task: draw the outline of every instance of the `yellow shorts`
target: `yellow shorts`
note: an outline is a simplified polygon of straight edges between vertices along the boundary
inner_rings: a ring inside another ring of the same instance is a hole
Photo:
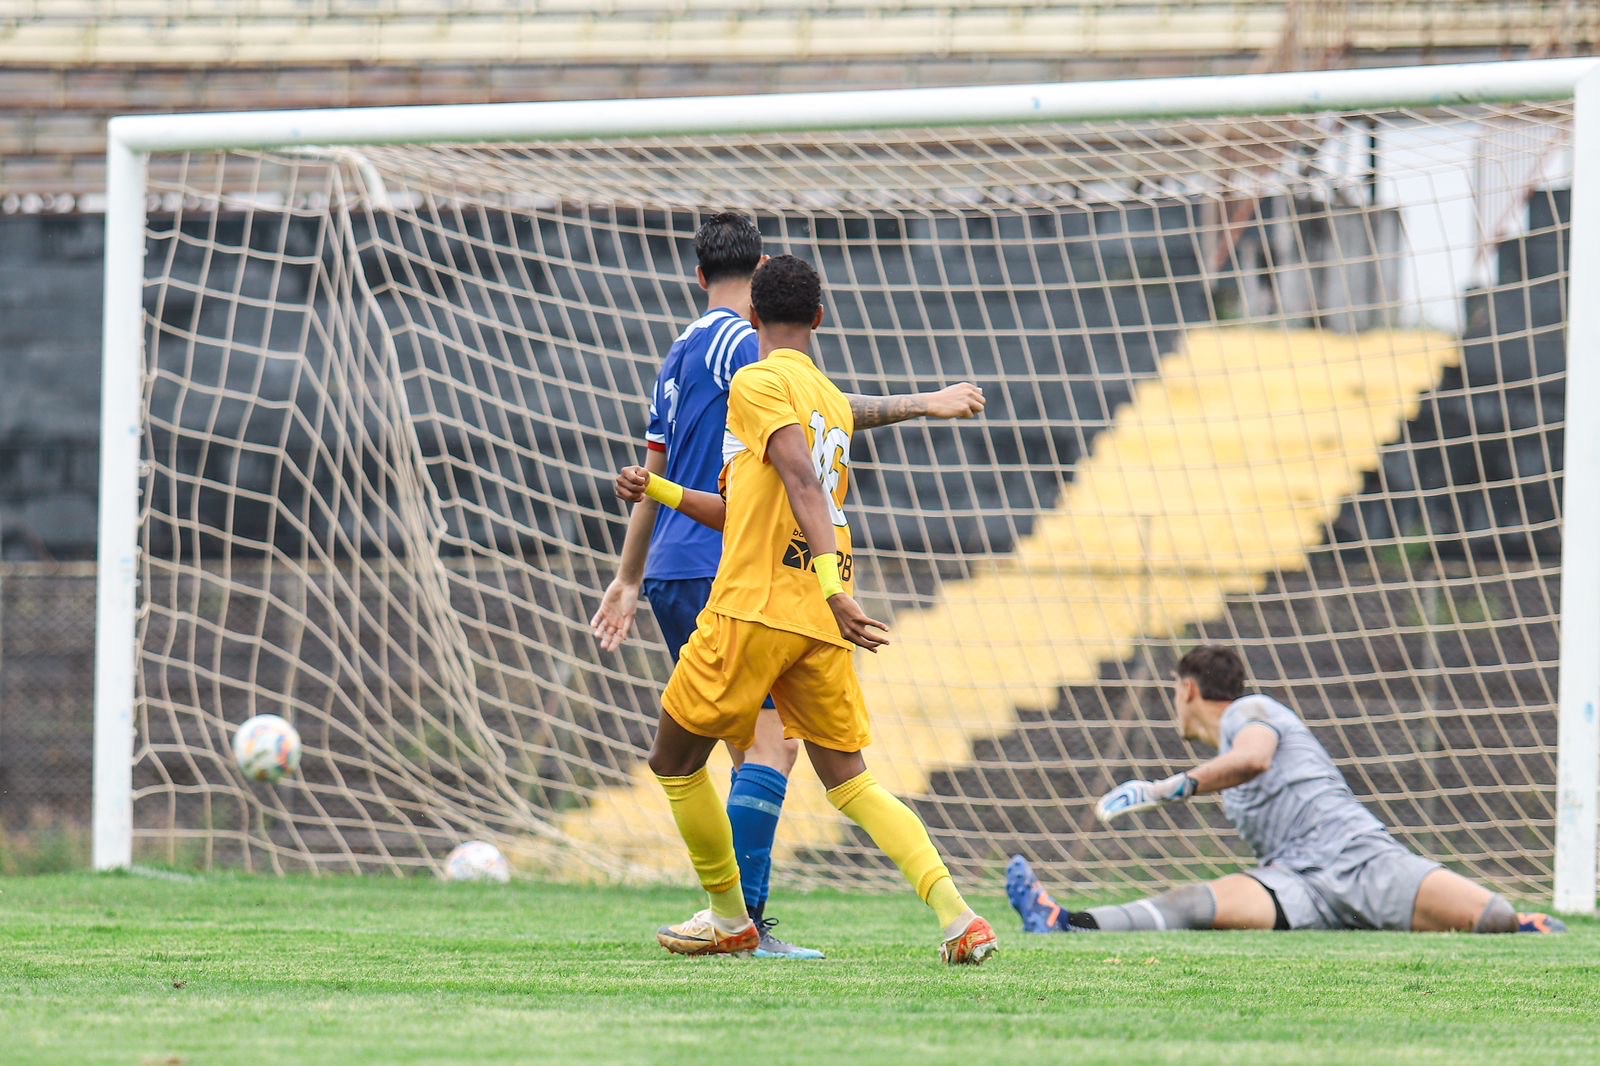
[[[769,692],[784,723],[786,737],[807,740],[833,750],[854,752],[871,742],[866,707],[850,651],[832,643],[707,611],[700,613],[696,630],[685,645],[663,696],[663,709],[683,728],[695,734],[731,742],[743,750],[751,745],[762,703]]]

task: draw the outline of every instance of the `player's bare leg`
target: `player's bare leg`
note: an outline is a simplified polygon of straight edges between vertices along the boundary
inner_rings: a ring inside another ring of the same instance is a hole
[[[1480,918],[1487,918],[1490,926],[1485,932],[1515,932],[1515,916],[1510,907],[1500,900],[1503,907],[1492,906],[1498,898],[1482,887],[1450,871],[1439,869],[1428,874],[1421,882],[1414,907],[1411,928],[1419,932],[1452,931],[1473,931]],[[1504,911],[1497,915],[1490,911]]]
[[[840,752],[808,741],[806,747],[811,763],[828,792],[829,802],[869,833],[875,843],[898,867],[919,896],[934,910],[944,930],[941,957],[946,963],[978,965],[997,949],[995,933],[988,922],[974,913],[962,898],[920,819],[912,810],[877,783],[868,770],[860,752]]]
[[[1438,869],[1427,875],[1420,884],[1412,918],[1412,929],[1417,932],[1450,931],[1488,933],[1550,933],[1565,932],[1565,924],[1542,913],[1518,914],[1502,897],[1451,871]]]
[[[1209,883],[1215,902],[1216,911],[1210,927],[1217,930],[1273,930],[1276,922],[1276,909],[1270,893],[1260,882],[1245,874],[1234,874]]]
[[[758,717],[754,740],[748,751],[740,751],[734,744],[728,744],[727,749],[734,766],[741,767],[747,762],[770,767],[787,776],[791,774],[801,748],[800,741],[785,737],[781,716],[767,709]]]
[[[718,954],[749,955],[759,944],[759,931],[746,912],[727,813],[704,768],[715,741],[687,731],[665,712],[661,714],[648,763],[667,793],[673,816],[712,905],[683,922],[658,929],[658,942],[674,954],[697,955]]]
[[[704,768],[717,741],[689,732],[667,713],[662,712],[658,720],[658,727],[648,759],[649,768],[660,777],[686,777]]]

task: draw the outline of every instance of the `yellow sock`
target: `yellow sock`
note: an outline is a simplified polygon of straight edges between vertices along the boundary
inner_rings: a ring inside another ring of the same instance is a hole
[[[934,882],[925,898],[925,902],[934,910],[941,924],[945,927],[947,939],[958,928],[954,925],[958,919],[969,912],[969,908],[961,894],[956,888],[952,877],[946,872],[943,878]],[[959,929],[965,931],[965,923]]]
[[[828,798],[835,807],[866,831],[881,850],[893,860],[922,900],[933,908],[941,925],[948,927],[967,912],[968,908],[918,816],[902,802],[877,783],[870,770],[828,791]]]
[[[707,770],[703,767],[694,774],[686,777],[657,777],[667,795],[676,824],[688,848],[691,860],[710,899],[712,914],[720,918],[739,919],[747,916],[732,837],[732,830],[723,804],[711,783]]]

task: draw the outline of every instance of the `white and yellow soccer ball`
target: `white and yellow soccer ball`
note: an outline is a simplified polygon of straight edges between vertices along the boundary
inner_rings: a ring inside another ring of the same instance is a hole
[[[452,882],[467,881],[489,881],[506,884],[510,878],[509,864],[498,848],[489,842],[475,840],[464,843],[454,848],[446,858],[444,872],[445,879]]]
[[[290,723],[278,715],[264,714],[250,718],[239,728],[233,739],[233,751],[236,764],[245,776],[257,781],[276,782],[298,769],[301,757],[301,741],[297,732]]]

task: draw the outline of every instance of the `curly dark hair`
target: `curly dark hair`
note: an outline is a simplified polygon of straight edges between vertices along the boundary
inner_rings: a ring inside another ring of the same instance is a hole
[[[792,255],[782,255],[770,259],[753,277],[751,293],[752,305],[761,322],[774,325],[811,325],[821,304],[821,287],[819,275],[809,263]]]
[[[740,213],[730,211],[713,214],[699,227],[694,240],[698,264],[703,271],[708,284],[727,279],[745,279],[751,276],[759,263],[762,252],[762,239],[753,219]]]
[[[1245,663],[1237,652],[1229,648],[1218,646],[1202,646],[1189,651],[1178,663],[1175,671],[1178,677],[1197,681],[1202,699],[1235,701],[1244,694],[1246,679]]]

